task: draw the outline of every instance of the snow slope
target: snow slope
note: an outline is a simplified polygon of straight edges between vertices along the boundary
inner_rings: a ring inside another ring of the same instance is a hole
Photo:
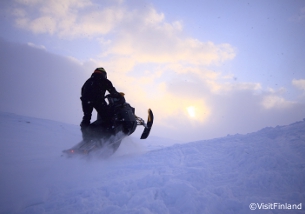
[[[141,141],[134,137],[130,137],[125,140],[115,155],[106,160],[95,158],[69,158],[61,157],[61,151],[75,145],[81,138],[79,127],[52,121],[25,117],[7,113],[0,113],[0,213],[106,213],[256,213],[305,213],[305,121],[299,122],[289,125],[263,129],[257,132],[244,135],[237,135],[221,138],[177,145],[174,141],[153,137],[146,141]],[[252,207],[255,211],[249,209],[250,203],[256,203]],[[295,210],[287,210],[291,204]]]

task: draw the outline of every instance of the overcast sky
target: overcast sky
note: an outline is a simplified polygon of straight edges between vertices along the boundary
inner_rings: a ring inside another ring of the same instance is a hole
[[[243,134],[256,131],[267,126],[285,125],[305,118],[305,1],[301,0],[221,0],[215,1],[207,0],[149,0],[64,0],[2,0],[0,6],[0,111],[11,112],[19,114],[77,124],[81,123],[82,113],[80,99],[80,89],[96,67],[104,67],[116,90],[126,93],[126,99],[136,110],[137,115],[146,119],[148,107],[152,109],[155,115],[155,122],[151,135],[189,141],[206,139],[239,133]]]

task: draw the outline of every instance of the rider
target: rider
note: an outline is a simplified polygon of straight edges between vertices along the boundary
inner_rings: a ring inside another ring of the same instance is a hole
[[[118,99],[123,103],[126,102],[124,98],[121,94],[116,91],[111,82],[107,78],[107,74],[104,68],[100,67],[95,69],[95,70],[91,76],[84,84],[81,90],[81,95],[82,107],[84,115],[81,124],[80,123],[82,134],[83,132],[83,138],[86,138],[84,133],[87,128],[90,124],[93,108],[96,110],[100,118],[107,123],[111,122],[110,111],[106,102],[104,98],[106,90],[114,97]]]

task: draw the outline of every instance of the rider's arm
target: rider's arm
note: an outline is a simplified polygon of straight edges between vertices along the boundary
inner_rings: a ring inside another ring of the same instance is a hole
[[[105,83],[106,89],[111,95],[119,100],[119,103],[123,104],[124,102],[125,104],[125,99],[120,93],[116,91],[115,87],[113,87],[112,82],[107,79],[105,79]]]

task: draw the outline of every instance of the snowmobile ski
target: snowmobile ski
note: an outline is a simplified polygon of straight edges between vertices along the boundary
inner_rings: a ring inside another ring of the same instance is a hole
[[[154,118],[153,113],[151,109],[149,109],[148,112],[148,119],[146,125],[145,123],[143,124],[144,126],[145,127],[140,139],[146,139],[149,135],[151,130],[151,126],[152,128]]]

